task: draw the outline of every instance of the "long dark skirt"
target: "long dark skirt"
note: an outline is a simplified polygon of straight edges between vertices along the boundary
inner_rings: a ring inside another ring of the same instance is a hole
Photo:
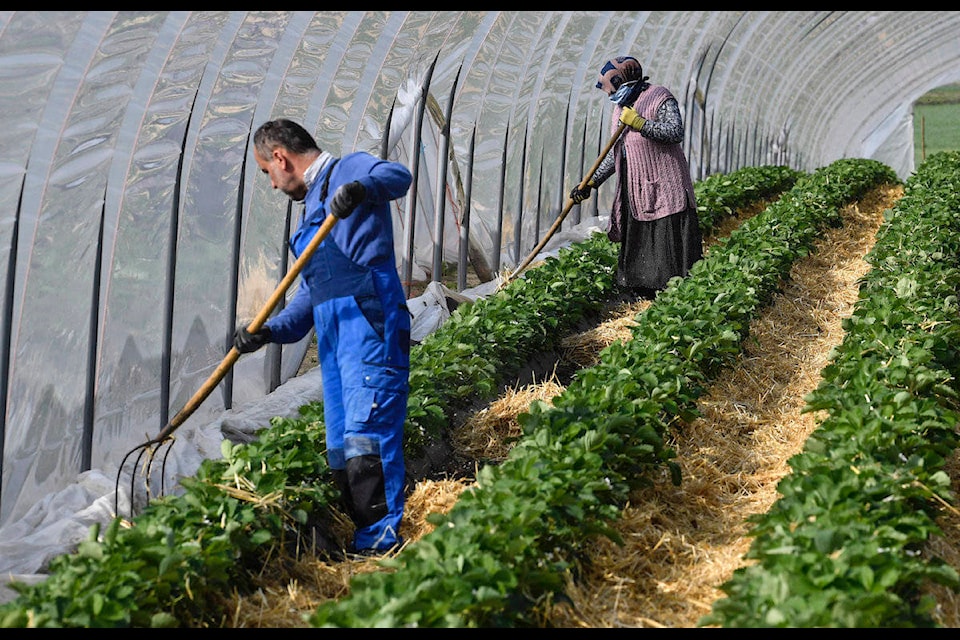
[[[701,258],[703,252],[702,237],[696,208],[689,208],[681,212],[652,221],[637,221],[625,210],[621,220],[621,237],[616,278],[617,284],[639,297],[650,298],[666,287],[668,281],[675,276],[686,276],[693,264]]]

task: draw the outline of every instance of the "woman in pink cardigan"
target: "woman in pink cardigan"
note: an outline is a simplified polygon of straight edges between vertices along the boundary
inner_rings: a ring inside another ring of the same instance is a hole
[[[648,83],[638,60],[626,55],[608,61],[602,66],[596,87],[605,92],[615,104],[610,132],[615,134],[621,123],[627,126],[584,189],[574,188],[569,197],[577,204],[588,198],[592,189],[597,188],[613,175],[617,176],[607,235],[611,241],[620,243],[616,281],[629,294],[639,299],[652,299],[675,276],[685,277],[693,264],[702,257],[702,240],[695,196],[688,163],[681,146],[684,130],[677,100],[666,87]]]

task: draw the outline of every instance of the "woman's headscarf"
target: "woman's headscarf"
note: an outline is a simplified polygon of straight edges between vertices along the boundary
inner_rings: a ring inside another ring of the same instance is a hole
[[[648,78],[643,76],[642,66],[636,58],[629,56],[619,56],[605,62],[600,71],[600,75],[596,87],[608,95],[613,96],[620,90],[623,85],[635,83],[634,87],[638,90],[642,89]]]

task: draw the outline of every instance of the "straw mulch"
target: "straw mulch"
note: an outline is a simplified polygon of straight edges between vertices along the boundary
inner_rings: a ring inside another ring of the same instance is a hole
[[[844,227],[827,231],[814,254],[795,265],[782,291],[767,312],[753,323],[741,360],[709,389],[697,405],[703,416],[677,434],[674,443],[684,479],[679,488],[664,479],[651,488],[634,493],[617,528],[627,542],[622,548],[607,540],[597,540],[583,578],[569,585],[570,604],[556,604],[544,625],[571,627],[694,627],[722,594],[719,588],[743,562],[742,557],[751,545],[745,517],[768,510],[777,497],[776,484],[789,471],[788,458],[802,450],[803,443],[822,417],[814,413],[801,414],[804,396],[816,388],[831,348],[843,340],[842,319],[850,315],[858,295],[858,280],[869,267],[862,259],[872,246],[882,215],[903,194],[900,188],[879,190],[858,205],[844,209]],[[931,542],[932,551],[960,568],[960,538],[956,510],[945,510],[945,536]],[[938,588],[941,625],[957,626],[957,595]]]
[[[526,412],[534,401],[541,400],[551,404],[551,399],[562,392],[563,388],[554,374],[543,382],[507,389],[502,396],[485,408],[469,416],[462,425],[455,429],[451,438],[454,446],[462,454],[472,459],[487,463],[499,463],[505,460],[512,446],[523,433],[517,418],[519,414]]]
[[[260,586],[251,594],[243,595],[235,592],[228,597],[224,609],[230,612],[228,619],[223,620],[220,626],[228,628],[309,628],[306,618],[324,601],[342,598],[349,593],[350,580],[354,575],[382,570],[377,558],[351,559],[344,561],[333,561],[325,557],[302,552],[297,558],[286,554],[267,563],[259,576],[254,576]],[[460,480],[420,481],[408,496],[400,532],[407,545],[432,531],[433,526],[426,521],[429,513],[445,513],[454,505],[461,492],[468,486],[468,482]]]
[[[754,322],[741,359],[704,394],[698,404],[702,417],[681,429],[672,443],[684,478],[679,488],[665,477],[656,479],[653,487],[635,492],[616,526],[626,543],[621,547],[603,538],[594,541],[581,577],[569,583],[564,601],[542,612],[543,626],[594,628],[631,627],[694,627],[722,594],[718,587],[740,566],[750,543],[745,517],[767,510],[777,498],[776,483],[789,472],[788,459],[800,450],[820,416],[800,413],[804,396],[816,387],[831,348],[843,339],[841,320],[850,315],[858,294],[858,280],[868,269],[862,258],[870,249],[883,212],[903,194],[901,188],[880,189],[858,205],[844,209],[844,226],[825,233],[815,252],[795,265],[781,293],[766,313]],[[223,627],[306,627],[305,618],[323,601],[348,594],[350,577],[355,573],[380,570],[375,560],[333,563],[307,555],[263,574],[263,585],[253,595],[231,598],[232,617]],[[502,462],[521,430],[516,419],[535,399],[547,402],[564,390],[554,372],[543,372],[543,381],[507,390],[496,402],[468,417],[453,435],[454,447],[480,464]],[[616,340],[629,340],[638,315],[651,303],[620,304],[599,326],[562,340],[560,360],[578,367],[595,365],[599,351]],[[402,534],[409,545],[432,530],[425,516],[450,510],[470,479],[419,482],[407,499]],[[960,514],[945,507],[944,536],[931,542],[931,551],[960,568]],[[958,626],[960,608],[956,594],[935,587],[943,626]],[[755,210],[730,219],[714,237],[722,236]],[[707,253],[713,240],[705,239]]]

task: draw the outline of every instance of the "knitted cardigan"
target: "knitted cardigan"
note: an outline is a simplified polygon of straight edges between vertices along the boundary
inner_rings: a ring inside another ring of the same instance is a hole
[[[616,165],[616,173],[622,178],[624,170],[629,177],[628,184],[629,210],[636,220],[647,221],[656,220],[697,205],[688,165],[680,144],[665,144],[650,140],[628,126],[624,133],[616,142],[613,149]],[[664,101],[674,97],[665,86],[651,85],[639,95],[632,106],[640,116],[650,120],[655,119],[657,111]],[[619,242],[621,238],[620,221],[624,200],[621,196],[623,180],[618,178],[615,187],[612,211],[608,227],[608,236],[611,241]],[[615,133],[620,124],[619,118],[622,108],[618,105],[614,109],[611,125],[611,133]]]

